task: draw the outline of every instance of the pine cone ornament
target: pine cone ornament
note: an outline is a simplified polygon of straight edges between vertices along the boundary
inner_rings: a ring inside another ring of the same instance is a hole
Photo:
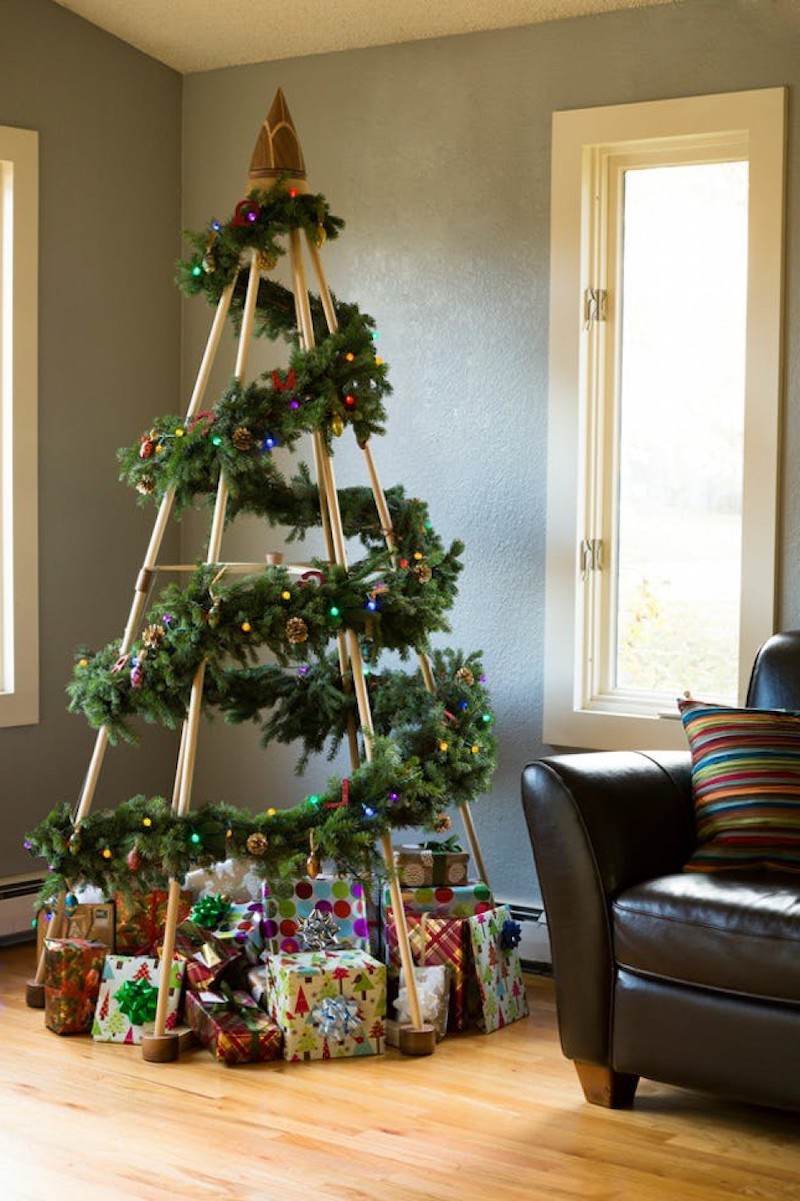
[[[413,573],[416,579],[421,583],[427,583],[432,578],[432,570],[426,563],[417,563],[413,569]]]
[[[263,834],[259,832],[254,832],[247,837],[246,846],[248,853],[256,857],[261,857],[265,855],[269,844],[267,837]]]
[[[163,640],[165,635],[165,630],[163,626],[155,623],[146,627],[142,634],[142,641],[147,648],[157,649]]]
[[[296,645],[304,643],[308,640],[308,628],[305,621],[299,617],[291,617],[286,624],[286,636],[289,642]]]
[[[257,255],[257,265],[260,272],[267,273],[273,270],[277,264],[277,259],[274,255],[263,250],[260,250]]]
[[[438,834],[444,834],[450,830],[452,824],[450,816],[446,813],[441,813],[434,818],[433,825],[434,832]]]
[[[253,445],[253,436],[250,430],[246,427],[237,427],[232,434],[232,443],[237,450],[244,452],[250,450]]]
[[[147,476],[139,479],[136,484],[136,490],[143,495],[149,495],[153,493],[155,489],[155,480],[151,477]]]
[[[468,687],[473,686],[475,681],[473,672],[467,667],[461,667],[456,673],[455,678],[461,683]]]

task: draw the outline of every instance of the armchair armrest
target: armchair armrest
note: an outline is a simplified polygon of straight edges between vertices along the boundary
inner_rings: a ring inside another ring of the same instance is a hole
[[[695,845],[689,753],[597,752],[549,757],[526,766],[522,779],[522,799],[547,916],[553,957],[560,1035],[564,1052],[569,1058],[596,1064],[608,1064],[614,972],[610,906],[616,894],[640,881],[681,870]]]

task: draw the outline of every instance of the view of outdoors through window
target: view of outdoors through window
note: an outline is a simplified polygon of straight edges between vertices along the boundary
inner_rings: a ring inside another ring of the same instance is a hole
[[[666,693],[671,700],[688,688],[697,698],[736,702],[737,686],[742,497],[747,245],[748,163],[746,161],[636,169],[625,172],[617,536],[617,574],[616,687]]]

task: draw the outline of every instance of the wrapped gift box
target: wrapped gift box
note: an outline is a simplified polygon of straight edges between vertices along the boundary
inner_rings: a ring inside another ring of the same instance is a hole
[[[302,879],[294,882],[291,895],[286,897],[267,896],[264,928],[265,948],[269,954],[293,953],[305,949],[302,934],[302,923],[316,910],[322,914],[330,914],[336,923],[339,943],[358,949],[369,951],[369,929],[364,884],[352,878],[319,875],[316,879]]]
[[[101,942],[112,952],[115,948],[115,907],[113,902],[91,903],[80,902],[66,911],[66,929],[62,924],[63,938]],[[37,962],[41,955],[45,938],[50,937],[48,932],[52,918],[51,911],[40,910],[37,921]]]
[[[267,991],[267,969],[266,964],[259,964],[250,967],[247,972],[247,986],[250,994],[258,1005],[265,1010],[269,1010],[269,1003]]]
[[[336,951],[304,952],[271,956],[266,961],[268,1002],[272,1019],[282,1028],[284,1039],[284,1059],[292,1061],[313,1060],[379,1054],[384,1052],[386,1001],[386,968],[362,949]]]
[[[468,983],[471,978],[470,940],[466,919],[407,913],[406,919],[412,956],[417,966],[440,964],[449,967],[451,975],[451,991],[448,1030],[462,1031],[468,1023]],[[392,910],[387,909],[385,931],[388,962],[395,973],[401,964],[395,923]]]
[[[207,894],[195,902],[189,916],[190,921],[213,934],[218,940],[235,942],[245,953],[251,962],[257,962],[266,949],[265,930],[265,905],[263,900],[233,903],[221,894]]]
[[[92,1025],[92,1035],[95,1040],[135,1044],[141,1044],[143,1033],[152,1031],[155,1017],[163,965],[150,957],[108,955],[105,961],[99,995]],[[176,1027],[185,962],[175,959],[171,966],[165,1026],[168,1031]]]
[[[177,958],[186,961],[186,981],[188,990],[196,992],[206,989],[215,989],[221,980],[230,978],[245,961],[240,946],[235,942],[221,939],[187,919],[177,927],[175,935],[174,953]]]
[[[401,900],[407,913],[428,913],[434,916],[468,917],[490,910],[495,906],[491,891],[487,885],[481,882],[473,882],[458,886],[422,886],[415,888],[401,888]],[[384,886],[383,902],[385,909],[391,908],[392,903],[389,885]]]
[[[519,957],[516,947],[518,926],[512,920],[507,906],[500,906],[490,911],[474,916],[467,921],[480,999],[480,1015],[477,1023],[486,1032],[492,1032],[528,1015],[528,1005]]]
[[[45,939],[45,1025],[59,1035],[89,1033],[100,988],[101,974],[108,949],[102,942],[74,939]]]
[[[246,991],[226,989],[225,993],[204,992],[186,994],[186,1016],[191,1028],[200,1041],[210,1050],[217,1060],[230,1064],[234,1064],[272,1060],[280,1055],[282,1040],[281,1030],[257,1005]]]
[[[245,903],[261,900],[263,892],[263,881],[253,869],[252,860],[231,858],[206,869],[194,869],[187,874],[184,885],[198,900],[210,894],[223,894],[235,903]]]
[[[116,916],[116,934],[115,949],[118,954],[135,955],[155,955],[163,934],[166,916],[168,894],[166,890],[153,890],[149,892],[117,893],[115,898]],[[178,923],[187,917],[192,906],[194,898],[188,890],[181,890],[178,917]]]
[[[414,888],[445,885],[453,887],[463,885],[467,882],[469,854],[460,850],[443,849],[437,850],[430,846],[416,845],[398,845],[394,849],[394,862],[401,885]]]

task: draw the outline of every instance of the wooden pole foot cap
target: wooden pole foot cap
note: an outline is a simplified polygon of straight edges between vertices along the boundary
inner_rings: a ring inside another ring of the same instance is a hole
[[[144,1034],[142,1038],[142,1057],[145,1062],[156,1063],[162,1063],[174,1061],[178,1057],[180,1046],[180,1039],[177,1034],[170,1032],[163,1035]]]
[[[402,1054],[413,1056],[425,1056],[433,1054],[436,1045],[435,1028],[431,1025],[424,1024],[418,1028],[411,1026],[401,1026],[399,1032],[399,1049]]]
[[[38,983],[34,978],[26,982],[25,1000],[28,1007],[36,1009],[45,1009],[45,989],[43,983]]]

